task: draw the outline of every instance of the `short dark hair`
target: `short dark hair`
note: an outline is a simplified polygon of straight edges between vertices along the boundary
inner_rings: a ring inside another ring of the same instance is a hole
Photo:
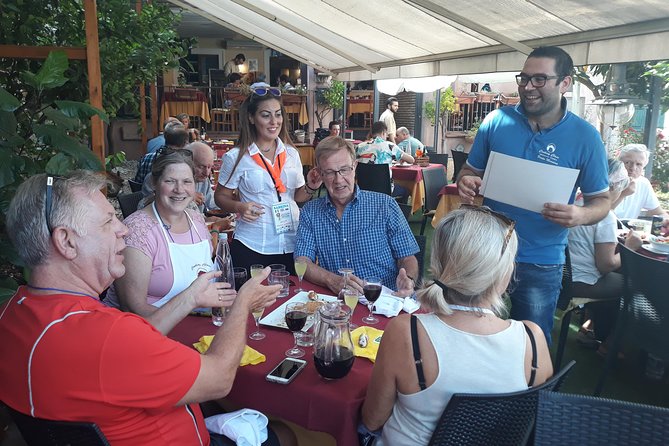
[[[371,135],[373,136],[377,136],[381,134],[382,133],[387,131],[387,128],[386,124],[382,121],[377,121],[373,123],[371,130]]]
[[[547,46],[545,47],[539,47],[533,50],[528,56],[528,58],[549,58],[555,60],[555,70],[557,75],[560,76],[559,82],[566,76],[573,76],[573,71],[574,67],[572,58],[567,52],[560,48],[555,46]]]
[[[281,74],[279,78],[280,82],[289,82],[289,77],[285,74]]]
[[[334,125],[341,125],[339,121],[338,120],[334,120],[329,122],[328,129],[330,129],[331,130]]]
[[[174,148],[181,148],[185,146],[188,142],[189,138],[187,129],[182,125],[173,125],[166,128],[164,133],[165,141],[165,145]]]
[[[235,60],[241,59],[243,63],[246,60],[245,55],[242,53],[240,53],[235,56]]]
[[[393,102],[399,102],[397,98],[395,97],[389,97],[386,101],[386,107],[390,106],[392,103]]]
[[[233,83],[237,81],[238,80],[242,79],[242,77],[240,73],[238,73],[234,72],[230,74],[228,78],[228,83]]]

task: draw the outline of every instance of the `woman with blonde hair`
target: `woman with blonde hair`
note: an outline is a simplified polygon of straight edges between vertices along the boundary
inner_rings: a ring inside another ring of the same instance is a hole
[[[248,268],[253,264],[284,264],[294,275],[293,256],[299,213],[297,203],[310,200],[321,184],[320,177],[314,168],[309,172],[306,184],[298,151],[294,148],[288,133],[285,110],[281,101],[281,91],[276,88],[260,86],[253,89],[240,107],[240,134],[238,146],[225,154],[219,175],[219,184],[215,193],[215,202],[222,210],[239,214],[234,240],[230,243],[234,266]]]
[[[389,323],[383,336],[362,412],[362,422],[369,431],[384,429],[375,445],[408,445],[427,444],[446,405],[454,393],[500,393],[518,391],[545,382],[552,374],[552,366],[545,337],[537,325],[529,321],[504,320],[505,305],[502,297],[512,276],[518,243],[514,222],[486,207],[463,206],[443,219],[436,229],[432,245],[431,272],[436,279],[419,291],[418,296],[425,314],[399,316]],[[416,353],[421,362],[414,360]]]

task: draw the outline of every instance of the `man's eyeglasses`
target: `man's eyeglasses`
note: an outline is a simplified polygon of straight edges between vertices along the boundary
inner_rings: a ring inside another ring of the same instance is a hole
[[[486,206],[480,206],[468,204],[461,204],[461,208],[481,212],[495,217],[509,228],[505,238],[500,255],[503,255],[513,232],[516,224],[516,222],[503,214],[495,211]]]
[[[281,91],[279,88],[269,87],[257,87],[253,89],[252,88],[251,92],[256,95],[259,96],[266,96],[267,94],[271,94],[272,96],[279,97],[282,95]]]
[[[529,83],[531,83],[533,87],[538,88],[545,86],[547,80],[552,79],[559,79],[565,76],[555,76],[537,75],[529,76],[521,74],[515,76],[516,81],[518,86],[524,87]]]
[[[56,180],[64,179],[64,177],[54,176],[47,176],[46,183],[45,208],[45,220],[50,236],[53,231],[50,221],[50,217],[52,206],[52,201],[53,185]]]
[[[351,166],[344,166],[346,167],[342,167],[338,170],[321,170],[321,175],[327,179],[331,179],[335,178],[337,173],[343,177],[345,177],[351,174],[354,170],[355,169]]]
[[[157,156],[166,156],[176,154],[184,156],[193,159],[193,151],[186,149],[177,149],[171,148],[167,146],[162,146],[157,152]]]

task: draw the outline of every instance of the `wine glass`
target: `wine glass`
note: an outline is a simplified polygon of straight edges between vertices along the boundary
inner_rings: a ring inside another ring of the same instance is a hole
[[[307,264],[306,260],[302,259],[298,260],[295,260],[295,270],[299,280],[299,288],[294,291],[297,293],[304,291],[305,291],[302,287],[302,281],[307,269]]]
[[[375,277],[371,277],[366,279],[364,283],[363,290],[365,296],[368,302],[369,315],[362,319],[365,323],[372,325],[379,322],[378,318],[375,317],[372,312],[374,303],[378,298],[381,294],[382,286],[380,279]]]
[[[260,307],[262,308],[257,308],[252,310],[252,314],[255,322],[256,328],[254,332],[249,335],[249,338],[253,340],[262,340],[267,336],[259,330],[259,321],[262,316],[264,312],[264,307]]]
[[[344,290],[344,301],[347,306],[351,309],[351,321],[352,319],[355,308],[358,303],[359,299],[359,295],[357,291],[351,287],[349,287]],[[359,327],[355,324],[351,322],[349,325],[350,329],[355,329]]]
[[[305,325],[307,318],[307,313],[305,304],[301,302],[289,302],[285,308],[285,320],[289,330],[294,334],[294,346],[285,352],[286,356],[289,357],[298,358],[304,356],[305,351],[299,348],[297,344],[297,334]]]
[[[242,267],[235,267],[233,268],[233,272],[235,283],[235,289],[238,293],[243,284],[248,280],[248,277],[246,269]]]
[[[338,272],[343,275],[344,279],[344,285],[342,289],[338,294],[338,298],[340,301],[344,301],[344,292],[348,287],[349,275],[353,273],[354,270],[351,268],[345,268],[347,267],[338,269]]]
[[[260,264],[254,264],[250,266],[250,274],[252,278],[254,277],[261,272],[264,268],[264,266]]]

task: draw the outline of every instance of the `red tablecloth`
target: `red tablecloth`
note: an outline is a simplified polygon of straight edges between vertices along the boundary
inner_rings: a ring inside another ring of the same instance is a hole
[[[421,167],[417,165],[414,165],[406,167],[402,167],[392,166],[392,175],[394,180],[410,181],[414,181],[416,183],[420,183],[423,179],[422,170],[427,169],[444,168],[443,164],[434,164],[430,163],[427,167]]]
[[[286,386],[266,381],[265,376],[285,357],[284,352],[293,345],[293,335],[289,331],[261,325],[261,330],[268,336],[260,341],[247,340],[247,345],[266,355],[266,362],[253,366],[239,367],[232,390],[227,398],[234,403],[242,407],[252,408],[295,423],[307,429],[329,433],[336,439],[338,446],[354,446],[358,444],[356,429],[359,422],[359,413],[366,394],[373,364],[368,359],[356,357],[352,370],[347,376],[340,380],[328,381],[319,376],[313,364],[313,348],[304,348],[307,353],[303,358],[307,361],[307,366],[293,382]],[[216,330],[209,318],[190,316],[185,319],[170,332],[169,337],[190,346],[202,336],[214,334]],[[366,307],[358,305],[354,313],[353,322],[358,325],[364,325],[361,319],[368,314]],[[304,288],[331,295],[332,293],[320,287],[304,282]],[[389,320],[379,315],[380,323],[375,328],[383,329]],[[250,333],[256,328],[250,315],[246,333]],[[274,308],[282,304],[287,299],[279,299],[275,305],[265,311],[265,315],[269,314]],[[291,287],[290,298],[294,295],[294,287]],[[292,277],[293,282],[297,283],[297,278]]]

